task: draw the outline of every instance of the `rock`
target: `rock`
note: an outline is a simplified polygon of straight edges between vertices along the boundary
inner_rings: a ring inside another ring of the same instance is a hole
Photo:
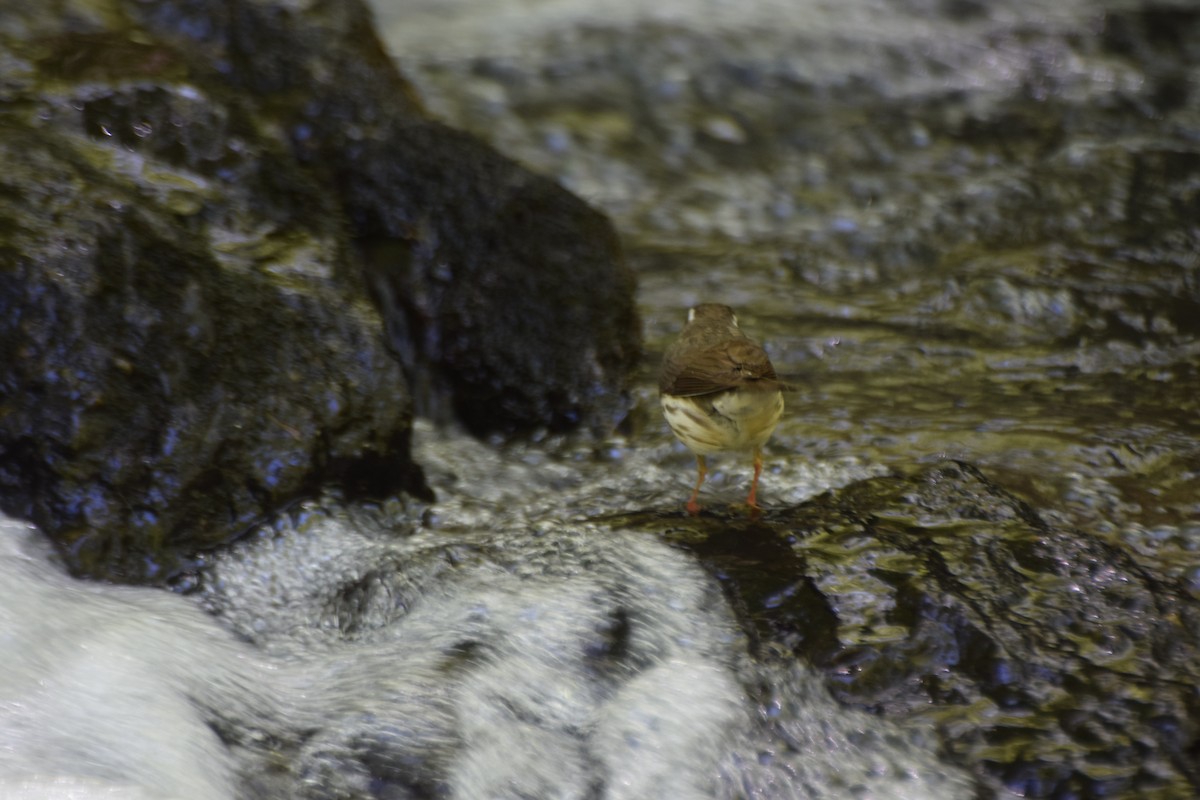
[[[387,327],[413,375],[432,370],[472,429],[512,431],[613,418],[638,344],[630,281],[608,222],[575,198],[470,139],[425,119],[371,33],[366,9],[353,2],[297,11],[281,3],[113,3],[14,6],[0,29],[0,151],[5,165],[0,192],[0,508],[35,522],[57,542],[75,573],[121,580],[162,580],[186,564],[190,553],[227,541],[264,516],[326,486],[377,496],[404,490],[428,496],[421,472],[408,456],[413,402],[402,369],[388,349],[365,282],[364,252],[394,314]],[[391,264],[379,256],[394,246],[413,251]]]
[[[238,110],[195,97],[186,87],[91,86],[38,108],[50,122],[6,129],[0,143],[7,169],[0,178],[3,194],[20,200],[0,205],[10,256],[0,274],[0,384],[4,400],[0,423],[0,493],[6,510],[44,525],[78,573],[127,580],[162,578],[180,565],[182,554],[227,540],[261,516],[317,486],[329,484],[380,491],[421,490],[421,473],[408,456],[412,404],[403,377],[381,342],[378,317],[354,279],[333,208],[277,146],[238,134]],[[143,144],[135,140],[134,124],[154,129]],[[297,215],[294,205],[308,204],[315,213]],[[196,135],[203,154],[182,140]],[[126,144],[113,148],[104,131]]]
[[[339,197],[384,315],[391,341],[415,386],[421,413],[446,417],[451,409],[472,431],[514,433],[546,428],[559,431],[584,425],[599,431],[609,430],[629,405],[623,390],[640,354],[640,328],[633,302],[634,281],[609,220],[558,185],[503,157],[476,138],[425,118],[375,37],[364,5],[340,4],[286,24],[284,37],[273,6],[248,3],[225,15],[192,2],[145,5],[146,25],[175,41],[201,28],[198,46],[212,62],[247,66],[222,76],[277,122],[296,154]],[[329,40],[356,45],[329,50]]]
[[[403,130],[406,148],[344,168],[366,170],[371,163],[392,177],[369,207],[349,202],[361,219],[379,221],[379,211],[412,207],[419,195],[432,200],[406,230],[366,223],[370,232],[358,240],[367,258],[372,285],[385,310],[389,331],[416,386],[429,387],[419,409],[435,414],[445,396],[459,419],[476,433],[571,429],[582,425],[597,432],[611,430],[629,406],[623,391],[630,369],[640,355],[639,325],[632,301],[634,281],[623,260],[611,223],[552,182],[529,174],[513,163],[473,157],[484,152],[475,139],[434,124]],[[485,193],[462,190],[481,177],[491,188]],[[424,153],[422,159],[401,158],[402,154]]]
[[[685,530],[675,521],[650,523],[649,527],[671,526],[668,536],[699,555],[724,582],[747,624],[765,644],[786,645],[798,657],[823,669],[834,693],[842,702],[896,719],[927,719],[936,727],[949,754],[994,791],[1041,797],[1166,794],[1182,796],[1200,784],[1195,758],[1199,736],[1194,687],[1200,679],[1200,614],[1182,582],[1154,573],[1114,545],[1087,534],[1048,525],[1029,506],[967,464],[950,462],[926,467],[910,475],[873,478],[769,514],[759,524],[717,514],[690,521]]]

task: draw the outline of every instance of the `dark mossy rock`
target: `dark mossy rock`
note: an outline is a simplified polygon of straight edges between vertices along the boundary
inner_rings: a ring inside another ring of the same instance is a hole
[[[697,555],[719,576],[766,658],[782,649],[825,670],[831,689],[843,702],[904,719],[925,719],[940,732],[947,753],[1000,795],[1012,790],[1025,797],[1190,797],[1200,786],[1200,694],[1200,614],[1185,585],[1137,564],[1119,547],[1086,534],[1046,524],[1028,505],[969,465],[952,462],[928,467],[911,475],[874,478],[825,494],[795,508],[770,511],[759,522],[716,508],[697,518],[621,518],[617,523],[653,528]]]
[[[376,312],[352,280],[334,210],[283,158],[242,156],[242,148],[264,148],[260,140],[205,140],[220,168],[173,163],[152,150],[172,148],[166,136],[208,122],[211,135],[228,122],[221,109],[166,88],[92,88],[85,97],[74,96],[80,123],[117,131],[131,115],[163,130],[144,150],[115,149],[101,138],[75,133],[60,119],[39,128],[8,124],[0,135],[0,193],[14,201],[0,204],[5,257],[0,279],[0,494],[6,512],[34,520],[57,541],[75,572],[121,580],[158,580],[177,570],[186,554],[227,540],[297,496],[330,484],[372,493],[423,488],[420,470],[410,460],[411,401],[401,372],[382,344]],[[279,207],[281,198],[325,209],[324,217]],[[222,185],[221,168],[236,173],[236,187]],[[190,124],[174,129],[166,115],[177,114]]]
[[[462,156],[479,146],[466,135],[432,125],[406,129],[402,138],[428,158],[406,163],[395,157],[379,159],[389,180],[380,203],[362,210],[361,219],[374,219],[377,209],[411,206],[417,194],[436,198],[433,215],[423,211],[407,231],[369,224],[365,228],[374,232],[359,239],[376,295],[385,310],[390,336],[418,390],[418,408],[434,414],[447,394],[455,415],[475,433],[508,433],[542,429],[561,431],[581,426],[596,432],[610,431],[629,407],[623,391],[631,369],[640,356],[640,326],[633,303],[634,285],[608,218],[578,202],[558,185],[523,171],[510,162],[463,161]],[[480,176],[491,189],[485,194],[469,188]]]
[[[370,30],[370,16],[359,3],[318,4],[303,11],[273,2],[111,3],[13,3],[0,24],[0,308],[0,509],[35,522],[57,542],[76,573],[130,581],[161,580],[187,565],[189,555],[228,540],[295,499],[331,486],[376,496],[403,490],[426,494],[422,473],[409,456],[413,397],[367,287],[364,251],[402,319],[388,321],[394,351],[419,354],[412,371],[450,369],[437,380],[454,391],[453,403],[475,430],[519,430],[602,418],[616,409],[638,345],[630,279],[607,221],[577,199],[469,138],[425,120]],[[403,244],[394,263],[379,260],[380,238]],[[556,337],[534,321],[571,315]],[[572,348],[578,357],[573,371],[559,357]],[[500,286],[524,292],[520,306]],[[417,326],[411,309],[432,310]],[[428,297],[453,299],[431,307]]]
[[[640,355],[640,326],[633,300],[634,281],[609,220],[552,181],[529,172],[471,136],[424,117],[371,30],[369,15],[360,3],[322,4],[318,10],[295,18],[269,3],[231,4],[225,12],[212,10],[212,3],[186,0],[140,6],[144,24],[168,39],[193,41],[211,63],[230,66],[220,74],[284,132],[297,156],[340,198],[393,345],[415,387],[420,412],[438,417],[456,416],[476,433],[564,430],[581,426],[606,432],[628,407],[625,385]],[[357,43],[354,47],[329,48],[328,41]]]

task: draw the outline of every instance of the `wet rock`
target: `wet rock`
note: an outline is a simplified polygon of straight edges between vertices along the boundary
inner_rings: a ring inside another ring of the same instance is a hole
[[[415,194],[434,198],[405,231],[380,231],[360,238],[374,289],[385,311],[390,336],[421,393],[420,409],[438,418],[441,399],[475,433],[548,430],[558,432],[583,426],[598,433],[611,429],[629,407],[623,388],[640,352],[639,325],[632,302],[633,279],[620,254],[616,236],[607,218],[582,205],[555,183],[530,175],[511,162],[481,161],[476,140],[437,126],[405,131],[403,140],[424,158],[401,164],[394,156],[377,159],[392,176],[379,205],[409,207]],[[483,174],[487,192],[461,190]]]
[[[903,475],[868,479],[768,515],[759,524],[716,513],[667,530],[668,537],[700,556],[723,581],[748,625],[764,643],[782,644],[824,671],[835,695],[843,702],[887,716],[930,720],[957,762],[974,770],[985,785],[1036,797],[1186,795],[1200,786],[1195,764],[1200,745],[1195,686],[1200,678],[1200,614],[1184,581],[1153,572],[1108,540],[1047,524],[1029,506],[967,464],[945,463]]]
[[[0,275],[3,412],[0,422],[0,489],[6,510],[44,525],[79,573],[128,580],[161,578],[178,567],[183,554],[227,540],[265,513],[323,484],[390,492],[424,485],[408,454],[411,404],[403,376],[380,342],[378,317],[353,279],[333,210],[279,151],[230,131],[237,115],[192,96],[184,88],[91,87],[48,109],[86,128],[72,133],[53,124],[8,131],[0,140],[7,168],[0,178],[4,193],[21,201],[0,206],[12,258]],[[180,147],[195,164],[172,162],[155,154],[176,146],[193,121],[208,126],[210,158]],[[111,147],[103,130],[129,134],[131,118],[158,128],[145,151]],[[292,217],[288,204],[306,202],[328,215]],[[261,150],[255,159],[240,154],[248,146]]]
[[[285,24],[282,37],[276,12],[250,3],[225,13],[201,3],[157,3],[142,12],[154,30],[173,38],[195,37],[202,52],[214,62],[243,66],[224,77],[281,126],[295,154],[341,201],[391,340],[415,388],[420,412],[440,418],[454,414],[475,432],[561,431],[582,425],[608,431],[629,405],[623,389],[640,353],[640,329],[633,303],[634,281],[610,221],[551,180],[532,173],[470,136],[425,118],[374,36],[365,7],[351,2]],[[329,49],[330,40],[354,45]]]
[[[125,580],[159,580],[180,568],[189,553],[229,540],[262,516],[325,486],[376,496],[399,491],[426,492],[420,470],[408,456],[413,397],[367,289],[366,263],[386,299],[393,349],[407,355],[411,376],[428,367],[454,393],[448,402],[478,431],[612,422],[638,338],[629,280],[608,222],[577,199],[470,138],[426,121],[373,37],[365,8],[353,3],[297,11],[272,3],[114,3],[17,4],[0,29],[1,153],[0,191],[0,502],[6,511],[38,522],[79,573]]]

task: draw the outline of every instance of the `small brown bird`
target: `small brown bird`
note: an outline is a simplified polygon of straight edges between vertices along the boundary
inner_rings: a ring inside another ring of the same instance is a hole
[[[666,351],[659,375],[660,400],[667,421],[676,437],[697,456],[698,477],[686,510],[693,516],[699,513],[698,494],[707,474],[706,455],[724,451],[753,451],[754,475],[747,499],[752,514],[758,514],[757,487],[762,468],[762,448],[780,420],[783,410],[783,388],[765,351],[740,331],[733,309],[721,304],[701,304],[689,310],[687,322],[678,339]]]

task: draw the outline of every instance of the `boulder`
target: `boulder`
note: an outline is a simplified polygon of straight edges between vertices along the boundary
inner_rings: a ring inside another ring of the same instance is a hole
[[[609,223],[581,201],[472,139],[427,119],[371,32],[369,13],[358,3],[322,4],[301,10],[274,2],[14,4],[0,29],[0,159],[0,398],[0,509],[38,523],[79,574],[129,581],[162,580],[188,565],[190,554],[229,540],[258,520],[326,487],[377,497],[401,491],[429,497],[420,469],[409,456],[413,402],[403,365],[474,430],[516,432],[610,422],[620,412],[625,378],[638,350],[631,281]],[[388,316],[386,329],[368,286],[368,276]]]
[[[561,431],[581,426],[606,432],[627,409],[626,382],[640,355],[640,326],[633,301],[634,282],[610,220],[549,179],[532,173],[475,138],[426,117],[376,37],[366,7],[356,2],[325,5],[295,16],[270,3],[248,2],[220,8],[209,2],[168,2],[137,5],[143,24],[165,39],[199,51],[208,62],[223,66],[221,78],[278,127],[298,159],[334,194],[343,209],[386,323],[390,341],[414,387],[420,413],[441,418],[456,417],[477,433],[517,433],[543,429]]]

